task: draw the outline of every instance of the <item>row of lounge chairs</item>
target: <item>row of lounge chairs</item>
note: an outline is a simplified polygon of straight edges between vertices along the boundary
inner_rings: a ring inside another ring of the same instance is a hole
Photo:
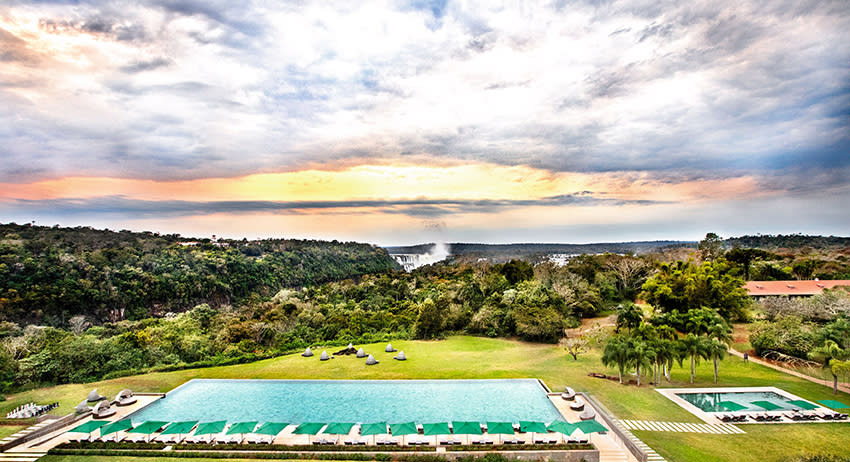
[[[151,439],[151,435],[143,434],[128,434],[124,435],[115,433],[101,437],[94,437],[90,438],[90,435],[85,435],[69,438],[68,442],[127,442],[136,443],[155,442],[167,444],[240,444],[244,443],[253,444],[272,444],[274,437],[269,435],[201,435],[197,436],[191,435],[187,436],[174,434],[170,435],[160,435]]]
[[[810,412],[798,412],[784,413],[783,416],[793,421],[812,421],[820,419],[823,420],[848,420],[848,414],[841,413],[832,411],[828,412],[820,411],[812,411]]]
[[[313,445],[335,445],[338,443],[338,439],[334,438],[335,439],[328,439],[320,438],[313,441],[312,442]]]
[[[808,412],[787,412],[780,414],[770,414],[766,413],[754,414],[721,414],[718,416],[721,421],[727,423],[735,423],[746,422],[750,420],[757,422],[779,422],[785,419],[792,421],[809,421],[826,420],[830,421],[839,420],[848,420],[848,414],[831,411],[827,412],[821,411],[812,411]]]

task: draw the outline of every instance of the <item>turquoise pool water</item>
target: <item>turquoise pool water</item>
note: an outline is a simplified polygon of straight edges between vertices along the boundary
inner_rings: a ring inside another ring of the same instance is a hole
[[[799,409],[799,407],[789,403],[788,400],[800,398],[787,398],[774,392],[721,392],[717,393],[676,393],[676,395],[705,412],[730,412],[719,404],[722,401],[730,401],[746,407],[737,412],[760,411],[766,411],[763,407],[753,404],[754,401],[766,401],[776,405],[780,408],[775,410],[786,410]]]
[[[131,415],[133,421],[155,420],[174,421],[194,420],[205,421],[221,420],[236,421],[277,421],[290,423],[313,422],[345,422],[360,423],[384,421],[392,423],[411,421],[422,423],[458,420],[479,421],[508,421],[533,420],[547,422],[564,419],[548,398],[542,385],[535,379],[489,380],[410,380],[388,381],[280,380],[219,380],[198,379],[190,381],[168,393],[166,397]]]

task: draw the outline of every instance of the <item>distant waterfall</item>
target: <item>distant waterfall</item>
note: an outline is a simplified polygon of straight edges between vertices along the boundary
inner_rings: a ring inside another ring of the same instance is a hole
[[[435,263],[446,259],[450,254],[448,246],[442,243],[436,243],[428,253],[420,254],[390,254],[404,269],[404,270],[409,272],[416,268],[426,265]]]

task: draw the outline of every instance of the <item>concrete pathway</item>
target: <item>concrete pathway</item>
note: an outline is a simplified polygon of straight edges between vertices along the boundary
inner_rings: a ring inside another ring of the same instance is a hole
[[[614,421],[623,434],[633,443],[645,453],[647,454],[647,462],[666,462],[666,460],[650,447],[637,437],[620,421]],[[630,457],[631,453],[629,453]]]
[[[788,374],[794,376],[816,383],[826,386],[832,389],[833,384],[831,380],[820,379],[789,369],[783,367],[761,359],[750,356],[747,361],[771,368]],[[839,383],[838,390],[846,393],[850,393],[850,387],[845,384]],[[730,348],[729,353],[738,357],[743,358],[743,353],[742,353]]]
[[[38,459],[46,454],[46,451],[38,451],[40,450],[21,452],[15,451],[13,447],[10,451],[0,453],[0,462],[34,462]],[[21,430],[14,434],[6,437],[2,439],[2,442],[8,442],[27,435],[51,423],[51,421],[47,420]]]
[[[728,424],[689,423],[637,420],[630,420],[622,419],[618,422],[630,430],[654,431],[673,432],[699,433],[718,434],[743,434],[747,432],[736,426]]]

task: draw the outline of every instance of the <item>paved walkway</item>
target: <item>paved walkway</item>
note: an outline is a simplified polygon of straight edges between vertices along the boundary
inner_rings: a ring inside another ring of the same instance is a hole
[[[630,430],[654,431],[673,432],[699,433],[720,434],[743,434],[747,432],[736,426],[728,424],[685,423],[677,422],[652,421],[642,420],[627,420],[623,419],[619,422]]]
[[[622,421],[615,420],[615,423],[623,434],[633,443],[640,448],[643,452],[647,454],[647,462],[666,462],[666,460],[655,451],[634,435],[631,432]],[[631,455],[630,451],[628,455]]]
[[[35,450],[36,451],[18,452],[11,451],[0,453],[0,462],[34,462],[47,453],[45,451]],[[51,421],[47,420],[21,430],[14,434],[6,437],[0,440],[5,443],[27,435],[51,423]]]
[[[789,369],[783,367],[761,359],[750,356],[747,361],[768,367],[806,380],[826,386],[832,389],[833,384],[831,380],[820,379]],[[838,389],[846,393],[850,393],[850,386],[839,383]],[[743,353],[742,353],[730,348],[729,353],[738,357],[743,358]]]

